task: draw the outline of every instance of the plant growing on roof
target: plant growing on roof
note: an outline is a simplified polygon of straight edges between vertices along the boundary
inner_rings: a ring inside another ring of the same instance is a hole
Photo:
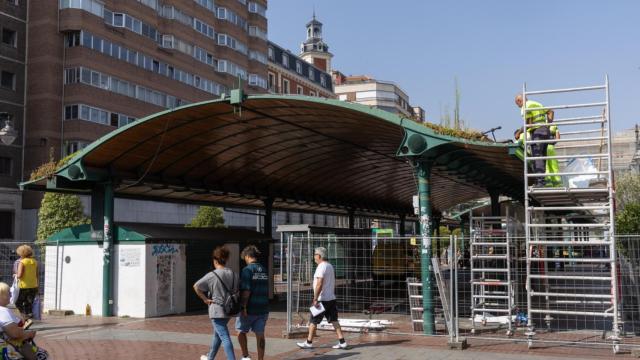
[[[47,192],[42,199],[38,215],[37,242],[42,243],[49,237],[57,232],[69,227],[90,223],[90,219],[84,215],[82,203],[77,195]],[[50,152],[50,161],[37,168],[31,175],[31,180],[52,176],[55,171],[67,163],[75,154],[71,154],[57,162],[53,158],[53,154]]]

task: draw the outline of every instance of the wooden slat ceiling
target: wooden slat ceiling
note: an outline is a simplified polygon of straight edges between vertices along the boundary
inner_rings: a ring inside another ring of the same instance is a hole
[[[398,123],[376,115],[377,111],[364,111],[352,106],[338,106],[335,102],[276,97],[249,97],[239,106],[224,101],[203,103],[145,119],[122,131],[107,136],[83,155],[82,163],[89,168],[107,169],[117,181],[116,194],[127,197],[214,204],[238,207],[262,207],[261,198],[273,198],[275,209],[301,211],[343,212],[350,207],[362,213],[413,214],[412,199],[417,187],[413,169],[406,159],[396,157],[396,152],[403,139],[404,130]],[[432,200],[435,209],[444,210],[456,204],[488,195],[485,186],[437,162],[432,175]],[[461,159],[497,177],[521,178],[522,164],[508,155],[506,147],[473,145],[461,142],[446,145]],[[486,167],[496,163],[495,169]]]

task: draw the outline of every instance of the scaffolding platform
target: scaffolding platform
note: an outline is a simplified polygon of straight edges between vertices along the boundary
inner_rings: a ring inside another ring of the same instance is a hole
[[[619,352],[620,332],[620,319],[616,259],[611,130],[609,111],[609,83],[606,77],[604,85],[528,92],[524,84],[522,95],[525,136],[524,163],[526,255],[527,328],[528,346],[532,347],[536,333],[535,322],[543,321],[549,329],[555,320],[598,323],[601,328],[611,326],[610,338],[614,353]],[[542,97],[547,95],[562,99],[569,95],[573,100],[583,97],[590,100],[571,104],[548,106],[528,102],[530,97]],[[540,173],[541,160],[545,171]],[[540,123],[540,115],[546,118]],[[549,138],[544,138],[547,129]]]

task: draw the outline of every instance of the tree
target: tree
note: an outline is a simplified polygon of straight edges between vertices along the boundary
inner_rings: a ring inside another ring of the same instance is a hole
[[[223,228],[225,227],[224,223],[223,212],[221,208],[210,206],[200,206],[195,216],[191,221],[191,222],[185,225],[186,227],[201,228]]]
[[[43,197],[38,214],[37,241],[42,242],[55,233],[69,227],[90,223],[90,219],[83,214],[83,206],[78,196],[67,194],[48,192]],[[53,149],[51,149],[49,162],[45,163],[36,169],[31,175],[30,179],[35,180],[44,177],[49,177],[53,175],[55,171],[67,163],[75,154],[71,154],[56,162],[53,157]]]
[[[640,234],[640,202],[635,202],[633,203],[627,203],[623,210],[619,211],[616,216],[616,232],[619,234]]]
[[[78,196],[74,195],[48,192],[44,196],[38,213],[39,221],[37,231],[37,239],[40,243],[57,232],[69,227],[90,223],[90,219],[83,214],[83,206]]]
[[[616,204],[617,210],[621,211],[625,208],[627,204],[632,203],[640,203],[640,176],[633,172],[629,172],[620,176],[616,180]]]

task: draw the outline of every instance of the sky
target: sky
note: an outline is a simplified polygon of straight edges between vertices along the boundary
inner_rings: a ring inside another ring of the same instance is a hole
[[[333,55],[332,67],[348,75],[366,74],[381,80],[393,81],[408,93],[412,105],[422,106],[427,111],[427,121],[439,123],[444,108],[453,109],[456,77],[461,91],[461,116],[471,129],[483,130],[502,125],[497,137],[507,139],[522,122],[513,99],[525,82],[529,91],[604,84],[605,75],[609,75],[611,123],[615,132],[631,128],[640,121],[639,110],[635,107],[640,95],[640,27],[637,20],[640,13],[640,1],[632,0],[540,0],[532,2],[521,1],[475,0],[454,1],[412,0],[379,1],[361,0],[269,0],[269,39],[295,53],[299,52],[300,44],[305,38],[305,25],[310,19],[315,8],[317,19],[323,23],[324,39]],[[547,105],[605,100],[603,94],[592,94],[583,98],[563,99],[549,99]]]

